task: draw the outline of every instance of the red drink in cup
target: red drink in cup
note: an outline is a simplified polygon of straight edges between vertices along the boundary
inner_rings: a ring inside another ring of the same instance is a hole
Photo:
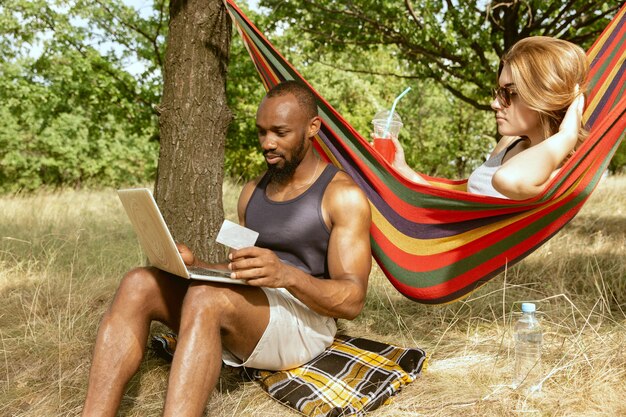
[[[374,147],[383,157],[387,161],[391,164],[395,157],[395,146],[390,138],[378,138],[376,137],[373,139],[374,143]]]
[[[395,147],[391,138],[397,139],[400,130],[403,125],[399,115],[394,111],[393,117],[389,118],[389,111],[381,111],[376,114],[372,120],[373,128],[373,145],[375,150],[379,152],[384,159],[391,164],[395,157]]]

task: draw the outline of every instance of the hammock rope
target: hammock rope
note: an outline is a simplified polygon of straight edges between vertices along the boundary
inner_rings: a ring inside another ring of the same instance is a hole
[[[587,107],[583,116],[590,131],[589,137],[565,164],[543,193],[532,199],[517,201],[466,193],[466,181],[427,177],[432,186],[412,183],[396,172],[369,144],[297,71],[274,47],[231,0],[225,0],[225,4],[266,89],[286,80],[298,80],[309,86],[318,99],[318,109],[323,123],[314,145],[321,157],[347,172],[368,196],[372,211],[371,243],[373,256],[388,279],[403,295],[417,302],[435,304],[450,302],[467,295],[507,268],[530,254],[556,233],[575,216],[598,183],[625,134],[626,126],[626,99],[624,95],[626,74],[626,5],[620,10],[587,53],[591,61]]]

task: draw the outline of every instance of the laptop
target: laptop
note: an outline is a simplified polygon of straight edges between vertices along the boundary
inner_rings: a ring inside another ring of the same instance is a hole
[[[179,253],[174,240],[150,191],[146,188],[135,188],[118,190],[118,195],[130,220],[142,248],[150,261],[151,265],[163,270],[184,278],[243,285],[247,285],[245,280],[234,279],[229,276],[231,271],[187,266]]]

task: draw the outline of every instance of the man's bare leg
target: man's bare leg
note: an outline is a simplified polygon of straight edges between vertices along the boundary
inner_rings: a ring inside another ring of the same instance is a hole
[[[82,416],[115,416],[121,400],[126,384],[138,369],[144,353],[151,321],[156,319],[165,323],[176,331],[180,320],[180,310],[189,281],[175,278],[155,269],[138,268],[127,273],[123,279],[112,303],[102,320],[97,335],[89,378],[87,394]]]
[[[254,349],[269,322],[269,306],[265,294],[258,288],[239,286],[226,287],[195,282],[189,289],[184,302],[176,351],[171,368],[164,411],[164,416],[201,416],[210,394],[216,385],[221,369],[222,344],[238,357],[247,357]]]

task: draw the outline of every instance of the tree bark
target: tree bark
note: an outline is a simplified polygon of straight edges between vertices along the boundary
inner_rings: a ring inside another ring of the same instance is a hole
[[[224,251],[214,240],[224,218],[222,195],[224,144],[231,113],[227,106],[225,88],[232,26],[226,10],[221,0],[171,0],[169,34],[165,56],[164,73],[164,86],[159,119],[161,144],[155,188],[155,197],[175,240],[189,246],[200,259],[214,262],[223,259]]]

